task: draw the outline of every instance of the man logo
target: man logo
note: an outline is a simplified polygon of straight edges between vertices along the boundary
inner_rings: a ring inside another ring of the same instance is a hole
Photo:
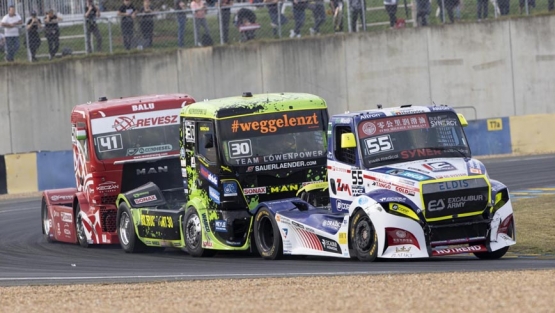
[[[141,175],[153,174],[165,172],[166,174],[168,171],[168,167],[166,166],[160,166],[157,168],[150,168],[146,169],[146,168],[136,170],[136,173],[138,176]]]

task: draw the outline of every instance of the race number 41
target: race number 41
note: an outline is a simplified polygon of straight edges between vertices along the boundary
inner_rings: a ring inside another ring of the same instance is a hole
[[[97,137],[98,150],[101,152],[124,149],[123,148],[122,139],[120,134],[112,134],[114,135],[102,136]]]

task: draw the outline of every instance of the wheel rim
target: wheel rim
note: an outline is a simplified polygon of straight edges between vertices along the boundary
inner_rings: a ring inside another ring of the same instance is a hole
[[[79,240],[79,241],[84,242],[86,239],[84,228],[80,212],[78,212],[76,221],[77,233]]]
[[[187,245],[194,249],[198,248],[200,246],[201,238],[201,231],[200,220],[197,214],[192,214],[187,221],[186,228],[186,233]]]
[[[43,207],[43,227],[44,233],[48,236],[50,232],[50,221],[48,218],[48,212],[46,208],[47,207]]]
[[[130,235],[128,229],[128,227],[131,221],[129,216],[126,212],[122,212],[120,219],[120,226],[119,231],[121,244],[128,245],[130,241],[129,239]]]
[[[370,250],[371,246],[373,243],[373,229],[371,223],[367,217],[364,217],[357,223],[355,231],[355,240],[358,250],[365,252]]]
[[[273,226],[270,219],[265,216],[260,219],[258,229],[258,235],[260,243],[261,248],[265,251],[267,251],[271,249],[273,245],[274,239],[273,230]]]

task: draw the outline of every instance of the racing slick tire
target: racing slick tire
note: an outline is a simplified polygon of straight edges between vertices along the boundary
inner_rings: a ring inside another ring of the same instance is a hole
[[[119,241],[122,248],[126,253],[131,253],[144,252],[147,247],[137,236],[135,232],[134,224],[132,215],[127,203],[121,202],[118,207],[117,224],[117,232]]]
[[[75,225],[78,242],[82,247],[87,248],[89,247],[89,242],[88,244],[87,240],[83,223],[81,216],[80,204],[78,202],[76,207],[75,214]]]
[[[49,235],[50,230],[51,226],[51,221],[48,215],[49,215],[46,203],[46,201],[43,196],[41,206],[42,228],[42,232],[45,236],[45,238],[47,242],[53,242]]]
[[[508,251],[509,250],[509,246],[508,246],[492,252],[480,252],[472,253],[478,258],[484,260],[492,260],[499,259],[505,255]],[[513,220],[508,228],[508,235],[513,239],[515,239],[514,225],[514,220]]]
[[[183,233],[185,237],[185,249],[188,253],[190,255],[194,257],[209,257],[214,256],[217,252],[217,250],[209,249],[204,249],[202,246],[202,228],[201,221],[199,215],[197,211],[194,207],[190,207],[187,211],[184,217],[183,222]]]
[[[265,207],[261,207],[255,215],[254,228],[253,232],[254,234],[255,243],[260,255],[265,259],[272,260],[280,259],[283,255],[283,245],[281,235],[276,221],[269,209]]]
[[[354,254],[360,261],[369,262],[375,261],[377,259],[378,245],[378,239],[376,230],[369,217],[363,210],[359,210],[353,215],[350,230],[350,238],[354,252]]]

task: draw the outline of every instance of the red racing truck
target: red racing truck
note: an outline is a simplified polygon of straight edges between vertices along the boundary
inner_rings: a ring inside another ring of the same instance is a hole
[[[186,94],[170,94],[166,95],[151,95],[107,100],[104,96],[99,101],[75,106],[71,114],[73,157],[76,187],[43,191],[41,208],[42,231],[48,241],[55,241],[77,243],[84,247],[94,244],[119,244],[116,226],[117,209],[115,202],[118,194],[135,188],[149,182],[162,186],[173,179],[172,174],[179,180],[181,176],[179,156],[179,115],[182,107],[195,102],[193,98]]]

